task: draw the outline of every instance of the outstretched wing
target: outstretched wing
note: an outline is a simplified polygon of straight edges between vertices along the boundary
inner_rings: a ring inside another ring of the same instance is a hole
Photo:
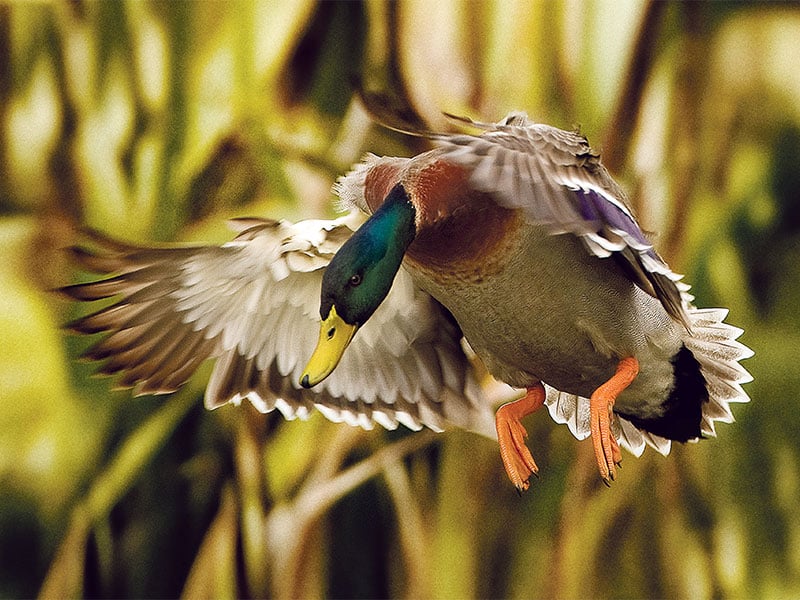
[[[492,194],[502,206],[522,210],[529,220],[545,225],[554,234],[569,233],[580,237],[590,252],[599,257],[617,256],[631,279],[648,293],[659,299],[671,316],[688,327],[686,299],[678,282],[680,276],[673,273],[657,253],[638,225],[619,186],[614,181],[583,136],[546,125],[532,123],[522,113],[513,113],[497,124],[467,122],[484,130],[481,135],[455,134],[424,134],[434,139],[441,148],[440,158],[466,167],[471,171],[470,183],[475,189]]]
[[[492,435],[493,421],[460,344],[461,332],[441,306],[414,285],[401,269],[388,298],[358,333],[335,372],[311,391],[300,388],[299,377],[318,337],[320,287],[323,269],[356,227],[354,214],[335,221],[282,222],[250,219],[233,222],[240,232],[234,240],[221,246],[142,248],[113,241],[97,234],[89,234],[95,249],[73,248],[74,259],[86,269],[112,277],[62,288],[71,298],[86,301],[115,297],[113,303],[68,325],[80,333],[109,333],[86,352],[87,358],[106,361],[99,371],[106,374],[121,373],[120,387],[134,387],[137,394],[173,392],[208,358],[217,359],[204,397],[207,408],[249,400],[261,413],[277,409],[287,418],[306,417],[314,406],[331,419],[371,428],[375,422],[393,430],[399,422],[415,430],[424,425],[439,430],[448,422]]]

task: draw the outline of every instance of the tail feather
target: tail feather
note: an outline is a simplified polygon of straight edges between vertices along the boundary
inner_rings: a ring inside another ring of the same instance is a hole
[[[685,345],[694,355],[700,364],[702,373],[706,379],[709,393],[709,402],[703,407],[702,434],[708,436],[715,436],[715,422],[732,423],[734,419],[729,404],[749,402],[749,398],[741,386],[745,383],[752,381],[752,376],[738,362],[753,356],[753,351],[737,340],[742,333],[742,329],[723,323],[729,311],[723,309],[692,309],[690,313],[693,335],[685,340]]]
[[[703,403],[700,426],[701,436],[716,437],[715,422],[730,423],[735,420],[729,404],[749,402],[749,397],[742,388],[742,384],[752,381],[752,377],[739,361],[752,357],[753,351],[737,340],[744,330],[723,322],[729,312],[725,309],[698,309],[690,306],[688,315],[692,333],[685,338],[684,344],[698,362],[708,390],[708,401]],[[589,399],[557,390],[548,386],[546,405],[554,421],[566,425],[577,439],[584,439],[590,436],[590,418]],[[636,427],[632,422],[615,414],[612,429],[619,443],[636,456],[640,456],[647,445],[665,456],[671,450],[671,440]]]

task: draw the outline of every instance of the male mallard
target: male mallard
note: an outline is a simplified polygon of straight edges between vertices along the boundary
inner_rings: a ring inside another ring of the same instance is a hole
[[[646,443],[666,454],[672,439],[683,442],[714,434],[714,421],[732,422],[729,403],[749,401],[740,384],[751,378],[737,362],[753,353],[736,340],[742,331],[724,323],[725,309],[695,309],[687,290],[643,235],[621,191],[581,135],[530,122],[524,114],[513,113],[497,124],[471,123],[484,130],[481,135],[430,134],[438,148],[411,158],[368,157],[333,186],[344,205],[372,215],[356,231],[355,212],[337,221],[276,222],[251,220],[240,222],[240,236],[221,247],[143,249],[96,237],[99,254],[76,248],[75,256],[86,268],[117,276],[64,289],[80,301],[120,295],[118,302],[71,324],[80,332],[111,331],[87,356],[107,360],[103,373],[125,372],[121,384],[143,393],[173,392],[207,357],[218,357],[206,394],[207,407],[248,399],[262,412],[277,408],[288,417],[306,414],[313,404],[330,418],[359,424],[439,428],[448,422],[485,431],[486,409],[460,343],[462,336],[496,379],[527,391],[522,398],[501,407],[494,418],[504,466],[514,486],[523,491],[538,468],[524,442],[526,433],[519,419],[544,405],[580,439],[591,435],[601,476],[608,483],[621,457],[618,442],[639,456]],[[314,337],[316,300],[321,280],[321,322],[317,347],[303,370]]]

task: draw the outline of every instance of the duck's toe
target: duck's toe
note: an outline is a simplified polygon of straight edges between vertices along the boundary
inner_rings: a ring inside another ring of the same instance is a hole
[[[519,419],[535,411],[543,405],[545,397],[545,392],[541,383],[527,389],[526,395],[518,400],[503,405],[496,413],[496,425],[501,456],[505,470],[512,483],[520,493],[528,489],[531,475],[538,475],[538,468],[525,442],[527,432]]]
[[[591,436],[601,478],[607,486],[616,478],[616,468],[621,462],[621,451],[618,443],[611,429],[611,424],[613,407],[617,397],[634,380],[638,373],[638,361],[632,357],[628,357],[621,360],[617,368],[615,375],[593,393],[590,400],[591,422]]]

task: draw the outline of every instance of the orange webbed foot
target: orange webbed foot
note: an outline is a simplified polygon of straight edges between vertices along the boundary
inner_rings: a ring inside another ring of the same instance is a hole
[[[590,400],[591,435],[597,462],[602,480],[607,485],[616,478],[616,468],[621,462],[621,452],[617,441],[611,429],[614,403],[621,392],[628,387],[638,374],[639,366],[637,360],[631,356],[620,360],[615,375],[593,393]]]
[[[538,475],[538,468],[530,452],[525,443],[527,432],[520,420],[527,415],[537,410],[544,404],[545,396],[544,386],[540,383],[527,389],[526,395],[515,401],[510,402],[500,407],[496,414],[496,426],[502,461],[508,477],[520,493],[529,488],[529,480],[531,475]]]

